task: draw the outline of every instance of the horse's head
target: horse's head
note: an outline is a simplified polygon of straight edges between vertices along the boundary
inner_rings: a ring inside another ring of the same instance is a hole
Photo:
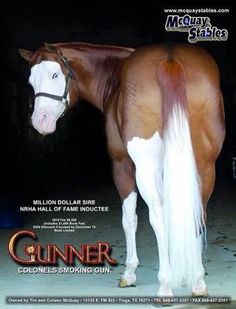
[[[32,125],[38,132],[44,135],[52,133],[56,130],[56,121],[65,113],[70,101],[69,89],[71,80],[74,76],[69,64],[59,48],[54,45],[45,43],[45,45],[34,52],[22,49],[19,49],[19,53],[25,60],[29,61],[31,72],[29,79],[29,82],[33,87],[35,95],[35,99],[34,110],[32,116]]]

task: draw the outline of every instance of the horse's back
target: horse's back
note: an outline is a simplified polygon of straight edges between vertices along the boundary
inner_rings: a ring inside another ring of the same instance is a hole
[[[199,47],[194,46],[185,44],[159,44],[142,47],[137,49],[126,59],[123,72],[128,78],[128,74],[140,74],[144,77],[153,73],[156,74],[156,67],[162,62],[169,59],[173,61],[177,61],[182,64],[183,69],[185,73],[186,80],[187,82],[194,81],[200,77],[204,78],[208,78],[211,82],[215,83],[219,83],[219,74],[218,67],[215,61],[209,53],[205,50]]]
[[[190,124],[194,147],[197,148],[201,134],[205,135],[205,139],[204,143],[208,146],[214,148],[212,156],[217,156],[221,148],[224,136],[224,119],[223,102],[220,89],[220,77],[218,67],[215,61],[209,53],[203,49],[195,46],[182,44],[170,45],[159,44],[140,48],[133,52],[125,61],[121,77],[121,91],[122,95],[120,101],[124,117],[124,122],[123,124],[125,139],[129,140],[133,136],[142,134],[144,138],[148,138],[153,135],[156,130],[162,132],[162,93],[158,76],[159,69],[162,64],[169,61],[180,64],[184,77]]]
[[[188,104],[198,104],[210,96],[215,97],[215,90],[220,90],[218,66],[212,57],[206,51],[201,48],[183,44],[167,45],[162,44],[139,48],[128,57],[125,62],[121,80],[123,81],[122,86],[125,87],[132,85],[133,87],[137,85],[136,90],[140,96],[147,96],[147,90],[150,95],[151,93],[151,89],[156,90],[159,86],[157,77],[158,69],[163,62],[168,61],[178,62],[181,66],[184,72],[186,92],[188,100]]]

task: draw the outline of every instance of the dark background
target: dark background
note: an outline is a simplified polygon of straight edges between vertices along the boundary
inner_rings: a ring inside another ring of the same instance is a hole
[[[225,42],[204,42],[196,43],[209,51],[216,60],[219,65],[221,73],[221,82],[225,105],[227,135],[222,152],[217,164],[217,180],[232,181],[232,157],[236,155],[236,146],[235,63],[235,44],[233,40],[233,8],[225,3],[218,5],[173,5],[150,0],[141,2],[115,1],[92,1],[68,0],[58,5],[56,1],[40,1],[16,2],[8,1],[1,10],[0,14],[2,43],[1,54],[1,77],[4,87],[1,98],[1,180],[1,204],[8,207],[21,201],[27,201],[38,198],[46,198],[62,192],[75,192],[84,187],[94,187],[98,188],[112,183],[110,163],[106,149],[106,143],[103,126],[104,120],[100,112],[86,102],[79,103],[76,107],[69,111],[63,119],[59,121],[56,133],[50,136],[42,137],[30,126],[30,115],[32,111],[32,90],[27,83],[29,72],[27,64],[18,54],[17,48],[35,49],[45,42],[49,43],[76,41],[137,47],[151,43],[166,42],[187,42],[187,33],[173,32],[166,32],[164,27],[167,14],[163,12],[163,8],[201,8],[206,7],[215,8],[229,8],[231,13],[219,14],[201,14],[211,18],[212,25],[221,28],[226,28],[229,32],[229,39]]]

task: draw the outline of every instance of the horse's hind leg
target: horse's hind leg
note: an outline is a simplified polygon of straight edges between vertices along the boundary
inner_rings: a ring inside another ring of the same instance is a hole
[[[201,161],[201,165],[199,169],[202,186],[202,197],[204,208],[204,212],[205,222],[206,220],[206,209],[208,201],[212,193],[214,188],[215,178],[215,162],[211,160],[207,161],[203,156]],[[206,284],[204,280],[204,276],[205,272],[201,260],[199,260],[198,263],[198,276],[192,286],[192,295],[195,296],[207,296],[208,292]],[[200,238],[199,241],[201,241]]]
[[[162,200],[162,173],[163,151],[163,143],[158,132],[156,132],[151,138],[147,139],[137,137],[133,137],[127,144],[127,149],[130,156],[135,164],[136,170],[136,180],[139,191],[149,208],[149,219],[155,234],[157,240],[159,255],[159,271],[158,278],[160,282],[160,286],[158,292],[158,296],[173,296],[170,284],[170,269],[168,255],[168,250],[164,232],[164,220]]]
[[[137,218],[136,211],[137,195],[135,185],[134,167],[132,161],[126,156],[121,159],[117,160],[113,160],[113,175],[115,183],[121,198],[123,202],[122,207],[122,223],[125,234],[126,240],[126,248],[127,252],[126,263],[126,268],[124,273],[121,277],[119,285],[121,287],[126,287],[135,285],[136,281],[136,276],[135,272],[137,267],[139,263],[136,250],[136,241],[135,236],[137,228]]]

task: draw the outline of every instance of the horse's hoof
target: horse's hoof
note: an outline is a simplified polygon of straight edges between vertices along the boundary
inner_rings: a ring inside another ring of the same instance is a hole
[[[160,287],[157,294],[158,297],[173,297],[173,293],[171,288],[166,286],[160,286]]]
[[[205,289],[201,290],[193,290],[192,292],[192,296],[195,297],[203,297],[208,296],[208,291],[206,287]]]
[[[136,287],[135,282],[130,282],[126,279],[125,278],[121,278],[119,282],[119,286],[120,288],[131,287],[135,287],[135,285]]]

